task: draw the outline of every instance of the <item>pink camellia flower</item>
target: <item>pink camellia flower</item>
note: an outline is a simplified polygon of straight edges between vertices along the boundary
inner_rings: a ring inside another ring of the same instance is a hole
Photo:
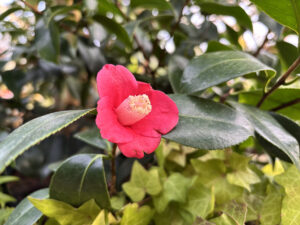
[[[97,85],[100,98],[98,102],[96,123],[103,138],[117,144],[122,153],[128,157],[143,158],[144,152],[148,154],[152,153],[159,145],[161,138],[161,134],[165,134],[172,130],[176,125],[178,121],[178,109],[175,103],[167,95],[160,91],[153,90],[150,84],[137,81],[131,73],[124,67],[119,65],[115,66],[107,63],[98,73],[97,78]]]

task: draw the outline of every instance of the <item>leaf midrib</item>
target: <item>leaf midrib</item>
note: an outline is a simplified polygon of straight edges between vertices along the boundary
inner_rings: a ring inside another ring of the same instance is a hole
[[[81,195],[83,186],[88,170],[92,165],[98,158],[102,158],[101,157],[100,155],[97,155],[93,157],[85,169],[80,182],[78,196],[79,194],[78,199],[79,197],[79,202],[81,202]]]

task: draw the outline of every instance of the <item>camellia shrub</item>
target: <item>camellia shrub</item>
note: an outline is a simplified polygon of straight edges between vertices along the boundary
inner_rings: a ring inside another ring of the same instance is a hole
[[[296,0],[71,0],[1,0],[0,7],[0,223],[6,225],[168,225],[300,225],[300,220],[300,100],[299,63],[300,2]]]

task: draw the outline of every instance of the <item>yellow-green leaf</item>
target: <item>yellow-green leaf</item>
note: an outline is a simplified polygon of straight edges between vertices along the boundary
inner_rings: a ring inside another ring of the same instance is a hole
[[[97,205],[93,199],[85,203],[81,206],[79,208],[75,208],[68,204],[63,202],[51,199],[37,199],[28,197],[31,203],[45,215],[50,218],[57,220],[61,225],[75,225],[92,224],[92,223],[100,211],[100,209]]]
[[[139,161],[135,161],[133,167],[130,181],[126,183],[123,184],[123,189],[128,196],[134,201],[139,201],[143,199],[146,193],[150,194],[151,195],[158,195],[162,188],[160,183],[158,169],[156,168],[152,168],[152,170],[148,171],[143,168],[138,162]]]
[[[148,225],[154,213],[154,211],[148,206],[143,206],[139,208],[138,204],[136,203],[132,203],[134,204],[129,204],[125,207],[123,216],[121,221],[121,225]]]

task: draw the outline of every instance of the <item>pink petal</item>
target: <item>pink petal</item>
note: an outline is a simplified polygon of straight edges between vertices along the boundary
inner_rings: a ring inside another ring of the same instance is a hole
[[[100,98],[105,96],[109,96],[113,101],[114,106],[117,107],[125,99],[130,95],[134,95],[138,87],[138,84],[135,78],[128,69],[120,65],[115,66],[110,64],[106,64],[98,73],[97,78],[97,85],[98,91]]]
[[[147,137],[140,135],[136,134],[134,138],[131,142],[118,144],[118,146],[120,150],[126,157],[130,157],[143,158],[144,156],[144,152],[148,154],[152,153],[157,148],[160,143],[161,137]]]
[[[179,117],[178,114],[179,114],[178,109],[175,103],[172,99],[162,92],[153,90],[146,93],[150,100],[152,107],[151,113],[144,118],[138,122],[131,126],[135,132],[145,136],[152,137],[157,137],[161,134],[166,134],[174,128],[178,122]]]
[[[137,90],[136,95],[143,94],[144,94],[149,91],[153,90],[150,84],[148,83],[137,81],[138,85],[138,89]]]
[[[96,123],[98,127],[103,138],[104,138],[114,143],[119,143],[128,142],[132,141],[135,135],[131,128],[130,127],[126,127],[120,124],[114,111],[111,99],[108,97],[103,97],[98,101],[98,105],[97,109],[98,113],[96,119]]]

